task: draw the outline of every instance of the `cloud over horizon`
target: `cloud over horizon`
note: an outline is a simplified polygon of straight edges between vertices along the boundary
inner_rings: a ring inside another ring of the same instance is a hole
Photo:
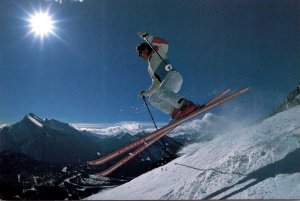
[[[78,3],[76,2],[81,3],[85,0],[48,0],[46,1],[54,2],[62,4],[63,3]]]

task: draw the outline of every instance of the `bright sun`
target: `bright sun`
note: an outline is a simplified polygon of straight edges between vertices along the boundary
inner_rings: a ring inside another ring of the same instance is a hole
[[[49,14],[48,12],[44,12],[38,11],[40,12],[36,12],[34,15],[30,15],[29,24],[29,25],[31,29],[31,33],[33,33],[41,38],[42,38],[49,35],[50,34],[54,34],[54,22],[52,18]]]

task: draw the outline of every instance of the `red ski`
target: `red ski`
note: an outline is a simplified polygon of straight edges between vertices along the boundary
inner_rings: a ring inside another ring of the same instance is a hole
[[[100,165],[105,163],[127,152],[150,140],[156,137],[163,132],[159,131],[162,129],[159,129],[154,132],[129,144],[114,151],[98,159],[90,161],[88,161],[88,164],[93,165]],[[221,92],[216,96],[210,100],[206,103],[203,105],[209,105],[220,98],[226,94],[230,91],[230,88],[227,89]],[[166,126],[173,124],[171,123]],[[167,126],[163,127],[164,128]]]
[[[209,104],[205,105],[204,107],[200,108],[184,117],[154,132],[156,134],[154,138],[148,142],[147,142],[142,145],[136,150],[125,157],[115,164],[107,169],[99,173],[98,173],[94,175],[101,176],[107,176],[126,163],[150,146],[162,137],[171,131],[179,125],[198,115],[207,111],[236,97],[243,93],[244,93],[249,90],[249,86],[245,88],[240,90],[232,94],[218,100],[214,101]]]

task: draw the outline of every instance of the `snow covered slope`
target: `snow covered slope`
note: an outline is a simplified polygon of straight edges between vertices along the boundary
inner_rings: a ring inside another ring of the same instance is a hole
[[[238,129],[233,132],[220,134],[211,141],[194,144],[189,145],[182,150],[182,156],[174,160],[166,165],[153,170],[136,178],[125,184],[110,190],[104,191],[86,199],[127,199],[131,200],[148,199],[283,199],[300,199],[300,106],[297,106],[267,119],[260,123],[246,128]]]

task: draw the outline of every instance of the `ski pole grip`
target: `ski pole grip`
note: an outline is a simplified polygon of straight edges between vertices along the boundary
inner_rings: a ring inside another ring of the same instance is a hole
[[[146,39],[144,38],[149,35],[148,34],[147,32],[138,32],[137,35],[142,39]]]
[[[141,36],[144,38],[149,35],[147,34],[149,33],[145,33]]]

